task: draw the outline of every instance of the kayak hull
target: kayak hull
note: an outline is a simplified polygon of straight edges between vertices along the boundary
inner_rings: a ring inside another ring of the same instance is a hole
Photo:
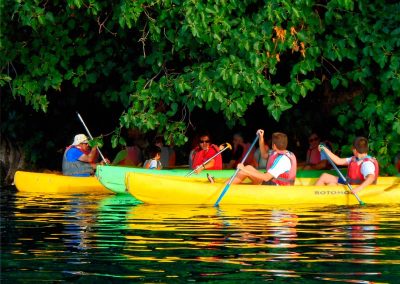
[[[170,176],[179,176],[183,177],[189,174],[193,170],[186,168],[181,168],[157,170],[153,170],[141,168],[106,165],[98,165],[96,169],[96,176],[103,185],[114,193],[126,193],[127,191],[125,179],[127,173],[135,172],[155,175]],[[192,173],[189,178],[199,179],[206,179],[207,173],[216,179],[229,179],[236,171],[232,169],[225,169],[223,170],[204,170],[198,174]],[[301,177],[318,178],[323,172],[327,172],[336,175],[336,171],[309,170],[297,171],[297,177]],[[343,170],[344,175],[347,170]]]
[[[243,184],[226,186],[225,183],[210,183],[207,181],[193,181],[189,179],[179,178],[164,176],[157,176],[135,172],[127,174],[126,183],[129,192],[136,198],[144,203],[153,204],[179,204],[214,205],[224,189],[228,188],[219,205],[229,204],[258,205],[322,204],[341,205],[347,205],[358,204],[357,199],[349,191],[345,185],[331,186],[318,186],[311,185],[316,179],[298,180],[304,185],[284,186],[274,186]],[[372,185],[358,193],[361,200],[368,204],[387,204],[400,202],[400,178],[388,178],[376,185]]]
[[[46,173],[40,173],[21,171],[16,171],[14,178],[14,184],[19,192],[36,192],[56,194],[75,193],[103,193],[108,194],[112,193],[98,181],[96,177],[79,177],[65,176],[60,174]]]

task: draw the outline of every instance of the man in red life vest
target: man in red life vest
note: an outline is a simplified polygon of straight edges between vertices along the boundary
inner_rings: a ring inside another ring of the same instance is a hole
[[[240,162],[237,167],[240,170],[235,178],[232,182],[234,184],[240,183],[247,178],[251,179],[253,184],[276,185],[293,185],[295,181],[297,166],[297,161],[295,156],[291,151],[286,150],[288,142],[287,135],[279,132],[272,133],[272,151],[267,153],[264,140],[264,130],[261,129],[256,132],[259,137],[259,147],[263,158],[268,160],[266,171],[265,173],[260,173],[257,169],[250,165],[245,166]]]
[[[354,194],[371,184],[376,183],[379,173],[379,166],[376,159],[368,155],[368,140],[364,137],[357,137],[354,142],[352,147],[353,155],[352,157],[345,158],[341,158],[331,152],[328,148],[323,145],[319,145],[319,150],[323,149],[336,165],[348,165],[348,171],[346,179],[350,184],[359,185],[353,189]],[[318,185],[329,185],[346,184],[346,181],[344,181],[340,178],[327,173],[323,173],[315,184]]]
[[[191,167],[196,170],[196,173],[200,173],[203,169],[214,170],[222,170],[222,159],[221,155],[217,155],[216,157],[212,159],[206,164],[204,164],[207,160],[214,156],[219,150],[219,147],[216,145],[211,143],[210,136],[208,133],[204,133],[199,136],[199,145],[194,148],[191,152]]]

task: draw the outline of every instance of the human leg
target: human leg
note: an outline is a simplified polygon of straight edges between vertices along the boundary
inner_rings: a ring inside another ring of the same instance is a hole
[[[246,165],[248,166],[245,166],[240,170],[239,171],[232,183],[235,184],[241,183],[247,178],[249,178],[252,182],[254,184],[260,184],[262,183],[262,179],[256,177],[257,174],[259,174],[259,172],[257,169],[250,165]]]
[[[337,185],[338,183],[338,177],[327,173],[323,173],[317,181],[315,185]]]

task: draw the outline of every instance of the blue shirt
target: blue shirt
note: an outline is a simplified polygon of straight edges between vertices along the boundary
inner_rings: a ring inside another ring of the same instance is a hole
[[[73,162],[78,161],[80,157],[84,154],[80,149],[73,147],[67,151],[66,156],[68,162]]]

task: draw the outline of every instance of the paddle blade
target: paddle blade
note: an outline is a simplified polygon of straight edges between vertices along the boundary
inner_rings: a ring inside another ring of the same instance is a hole
[[[229,184],[226,184],[224,188],[219,197],[214,205],[216,207],[218,207],[220,202],[225,194],[229,188],[231,184],[232,183],[227,183]]]

